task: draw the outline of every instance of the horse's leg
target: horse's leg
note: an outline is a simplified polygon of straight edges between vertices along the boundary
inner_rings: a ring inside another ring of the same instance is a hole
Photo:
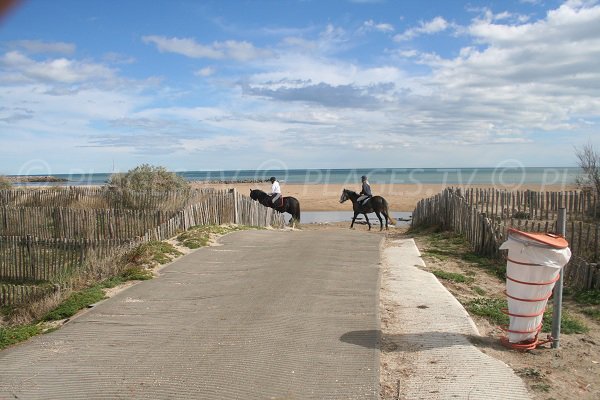
[[[380,212],[375,211],[376,215],[379,220],[380,224],[380,231],[382,231],[383,227],[383,222],[381,217]],[[387,227],[387,219],[386,221],[386,229]]]
[[[383,214],[385,218],[385,222],[386,230],[390,229],[388,227],[388,220],[390,220],[389,215],[387,211],[382,211],[382,215]]]
[[[369,230],[371,230],[371,224],[368,218],[367,213],[363,213],[363,214],[365,217],[367,223],[369,227]]]
[[[351,229],[352,229],[355,222],[355,220],[358,214],[358,212],[354,212],[354,217],[353,215],[352,222],[350,228]]]

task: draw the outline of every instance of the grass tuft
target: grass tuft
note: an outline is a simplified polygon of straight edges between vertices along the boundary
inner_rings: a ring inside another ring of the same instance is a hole
[[[600,290],[582,290],[584,291],[579,291],[575,293],[573,297],[576,302],[580,304],[591,305],[600,305]]]
[[[600,322],[600,311],[599,309],[591,308],[586,308],[582,310],[583,314],[584,314],[596,321]]]
[[[105,298],[105,294],[99,285],[73,293],[55,309],[51,311],[42,318],[45,321],[59,320],[71,317],[80,310]]]
[[[504,299],[491,298],[483,297],[479,297],[468,302],[465,307],[470,313],[487,319],[491,323],[497,325],[504,325],[509,323],[509,317],[500,310],[507,307],[507,301]]]
[[[173,258],[182,254],[182,253],[169,243],[158,241],[152,241],[145,243],[138,246],[124,256],[124,261],[131,268],[138,268],[146,266],[150,268],[170,262]]]
[[[436,277],[458,283],[470,283],[474,282],[474,278],[472,277],[463,275],[463,274],[444,271],[442,270],[437,269],[432,271],[432,272]]]
[[[208,246],[212,235],[222,235],[236,231],[252,229],[257,229],[256,227],[238,226],[231,226],[223,225],[221,226],[210,225],[206,226],[196,226],[181,234],[176,238],[182,246],[192,249]]]
[[[0,350],[12,345],[26,340],[42,332],[42,328],[37,325],[29,324],[25,325],[10,327],[0,327]]]

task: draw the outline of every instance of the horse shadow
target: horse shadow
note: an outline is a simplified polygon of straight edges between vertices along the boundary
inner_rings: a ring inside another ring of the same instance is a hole
[[[438,348],[444,348],[456,346],[474,345],[479,348],[483,347],[503,351],[509,351],[502,344],[499,339],[474,335],[464,334],[453,332],[443,332],[435,331],[418,333],[402,334],[383,334],[381,330],[358,330],[345,333],[340,337],[340,341],[351,344],[371,349],[378,349],[384,353],[388,353],[397,351],[410,352],[417,352],[430,350]]]

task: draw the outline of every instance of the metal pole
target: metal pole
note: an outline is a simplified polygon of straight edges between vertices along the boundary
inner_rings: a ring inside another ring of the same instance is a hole
[[[556,283],[554,288],[553,301],[552,331],[551,335],[553,339],[551,347],[556,349],[560,347],[560,334],[562,310],[563,279],[563,272],[564,268],[561,268],[559,279]],[[557,234],[564,236],[566,235],[566,209],[562,207],[558,209],[557,224]]]

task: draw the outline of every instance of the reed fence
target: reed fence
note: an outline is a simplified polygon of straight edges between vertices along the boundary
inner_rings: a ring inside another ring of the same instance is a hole
[[[283,215],[252,200],[234,190],[210,190],[196,197],[197,202],[174,212],[127,210],[86,210],[44,207],[0,207],[0,231],[16,233],[12,236],[0,235],[0,281],[4,282],[2,286],[3,293],[10,293],[0,297],[0,305],[13,304],[38,296],[42,291],[31,289],[35,283],[63,283],[75,272],[87,269],[91,261],[104,260],[123,254],[124,250],[148,241],[169,239],[193,226],[231,223],[243,225],[282,227],[286,224]]]
[[[38,300],[53,294],[61,293],[60,292],[62,288],[60,285],[22,285],[0,284],[0,306],[5,305],[13,305]]]
[[[488,188],[473,188],[464,190],[463,195],[466,201],[491,218],[504,220],[512,218],[539,220],[556,220],[559,207],[564,207],[571,220],[594,221],[599,217],[597,199],[590,191],[586,191],[538,192],[529,190],[519,191],[511,191]]]
[[[163,192],[140,192],[124,191],[117,188],[108,186],[92,187],[74,186],[62,187],[46,188],[21,188],[0,190],[0,205],[16,207],[64,207],[80,209],[126,209],[149,210],[178,210],[196,202],[207,194],[217,192],[217,190],[210,188],[180,190]]]
[[[515,228],[523,231],[556,232],[556,217],[559,208],[565,206],[568,217],[566,236],[573,255],[572,260],[565,269],[568,282],[575,287],[585,289],[600,288],[600,269],[597,265],[600,247],[599,224],[591,222],[596,208],[596,200],[589,197],[588,193],[572,192],[559,192],[537,193],[529,191],[515,193],[493,190],[479,189],[463,191],[459,189],[448,188],[437,195],[420,201],[414,211],[412,221],[413,226],[430,226],[437,225],[456,232],[464,236],[477,254],[492,257],[502,257],[498,246],[506,240],[508,228]],[[585,220],[573,220],[581,217]]]

